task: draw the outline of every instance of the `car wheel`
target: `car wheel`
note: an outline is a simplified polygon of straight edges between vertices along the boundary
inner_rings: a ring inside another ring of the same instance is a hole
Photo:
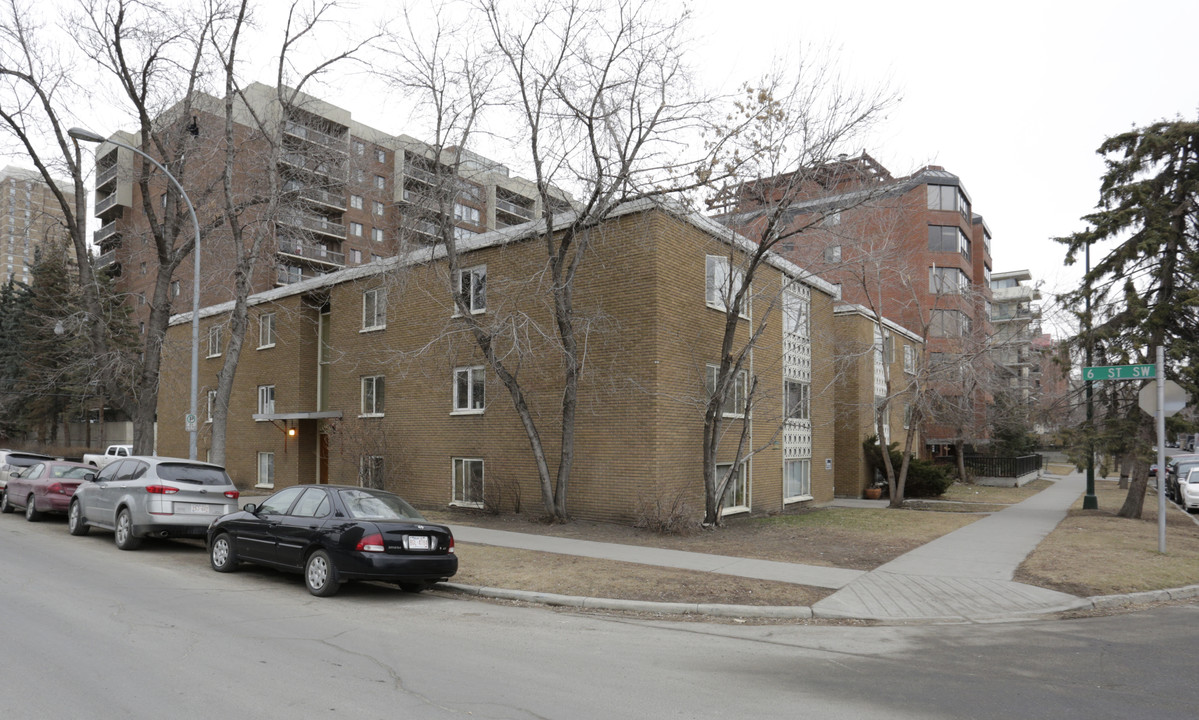
[[[114,536],[115,542],[118,548],[122,550],[136,550],[142,545],[142,538],[135,536],[133,526],[131,514],[128,508],[122,508],[119,513],[116,520]]]
[[[419,582],[410,582],[406,581],[398,583],[399,587],[406,593],[419,593],[429,588],[431,584],[423,581]]]
[[[0,496],[0,513],[4,513],[6,514],[14,512],[14,508],[9,502],[7,493],[5,490]]]
[[[320,597],[328,597],[334,595],[339,589],[338,573],[336,568],[327,552],[323,550],[316,550],[309,556],[304,568],[304,575],[307,588],[312,595]]]
[[[68,513],[68,530],[71,535],[78,536],[82,536],[87,535],[90,529],[83,519],[82,512],[79,501],[72,501],[69,506]]]
[[[37,510],[35,506],[35,498],[32,493],[27,499],[27,503],[25,507],[25,519],[30,522],[35,522],[40,520],[43,514]]]
[[[238,560],[230,536],[223,532],[213,540],[210,555],[211,567],[218,572],[232,572],[237,568]]]

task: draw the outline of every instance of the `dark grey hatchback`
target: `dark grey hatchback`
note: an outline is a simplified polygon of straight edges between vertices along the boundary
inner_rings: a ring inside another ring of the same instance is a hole
[[[220,517],[208,528],[207,541],[212,568],[219,572],[232,572],[241,561],[302,573],[310,593],[323,597],[334,595],[342,582],[349,580],[377,580],[395,583],[408,592],[419,592],[456,574],[458,561],[450,528],[429,522],[400,497],[389,492],[353,486],[301,485],[283,489],[256,506],[248,503],[243,510]]]

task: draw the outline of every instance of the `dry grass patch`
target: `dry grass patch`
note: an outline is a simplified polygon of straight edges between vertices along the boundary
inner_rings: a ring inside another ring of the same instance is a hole
[[[1188,516],[1171,503],[1167,503],[1166,524],[1166,554],[1158,554],[1158,528],[1157,497],[1152,493],[1146,496],[1142,520],[1132,520],[1116,517],[1128,491],[1119,489],[1115,481],[1097,481],[1095,487],[1100,510],[1083,510],[1081,498],[1055,530],[1043,541],[1017,571],[1015,580],[1082,596],[1102,595],[1171,588],[1199,583],[1199,526]]]
[[[1053,484],[1051,480],[1039,479],[1028,483],[1021,487],[995,487],[983,485],[955,483],[938,499],[958,502],[996,504],[1014,504],[1022,501],[1040,492]]]
[[[833,591],[820,588],[629,563],[458,542],[456,549],[460,562],[459,571],[452,581],[473,585],[579,596],[662,602],[738,604],[765,606],[810,606]]]
[[[813,508],[768,517],[728,519],[723,527],[683,536],[660,535],[626,525],[580,521],[559,525],[550,525],[522,516],[495,516],[457,511],[431,511],[424,513],[432,521],[604,542],[815,565],[867,570],[877,567],[904,553],[974,521],[978,517],[956,513],[934,513],[903,509]]]

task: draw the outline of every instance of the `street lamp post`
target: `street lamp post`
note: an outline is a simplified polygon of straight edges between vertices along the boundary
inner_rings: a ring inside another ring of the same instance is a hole
[[[68,130],[68,135],[76,140],[94,143],[107,143],[130,150],[149,161],[164,174],[180,193],[188,208],[192,221],[194,233],[194,244],[193,253],[194,261],[193,298],[191,318],[192,334],[189,411],[187,422],[187,428],[189,436],[189,460],[197,460],[197,406],[198,384],[199,331],[200,277],[200,256],[201,240],[198,218],[193,204],[183,187],[178,181],[162,164],[146,153],[135,147],[111,138],[107,138],[86,129],[75,127]]]

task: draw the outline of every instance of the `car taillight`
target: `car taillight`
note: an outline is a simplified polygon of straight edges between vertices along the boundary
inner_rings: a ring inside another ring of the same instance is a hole
[[[225,491],[224,493],[225,497],[233,500],[237,500],[240,494],[239,491],[233,490],[235,491]]]
[[[449,545],[447,551],[449,553],[455,553],[454,546],[454,539],[452,535],[449,538]]]
[[[375,533],[363,537],[356,545],[357,551],[370,552],[384,552],[385,548],[383,542],[383,536],[379,533]]]
[[[47,491],[49,493],[57,493],[62,494],[63,492],[62,483],[56,482],[48,486]]]
[[[148,485],[145,489],[147,493],[154,494],[174,494],[178,492],[178,488],[161,485]]]

